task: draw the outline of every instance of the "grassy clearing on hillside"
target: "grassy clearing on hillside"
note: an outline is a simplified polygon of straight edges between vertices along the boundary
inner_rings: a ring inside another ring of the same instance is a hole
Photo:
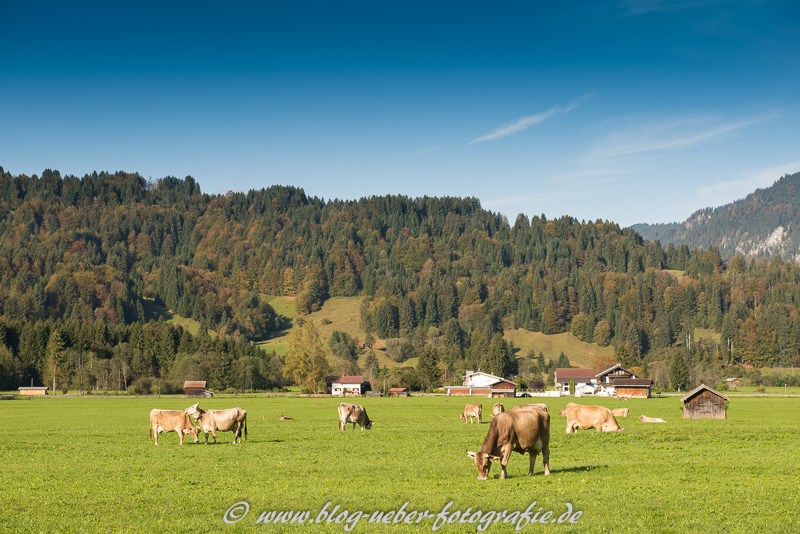
[[[218,433],[219,445],[178,445],[177,434],[162,434],[158,448],[147,440],[149,409],[183,409],[193,402],[180,398],[53,398],[2,402],[5,437],[0,443],[4,482],[0,521],[7,532],[74,531],[99,532],[145,531],[162,532],[344,532],[344,523],[289,525],[255,524],[262,511],[310,511],[312,520],[329,501],[341,509],[389,512],[408,502],[406,511],[427,509],[437,513],[452,500],[452,510],[523,511],[532,503],[561,515],[567,502],[583,513],[577,525],[557,527],[576,532],[790,532],[800,521],[800,495],[797,490],[800,419],[800,398],[732,399],[727,420],[682,420],[681,405],[676,398],[635,400],[624,403],[632,417],[620,420],[625,432],[564,434],[566,419],[555,415],[568,399],[546,399],[552,415],[550,476],[545,478],[540,457],[533,478],[528,478],[528,457],[512,454],[508,480],[501,480],[495,464],[487,481],[478,481],[475,467],[463,451],[479,449],[489,424],[462,425],[458,417],[466,401],[480,401],[489,413],[492,399],[433,397],[359,399],[376,423],[371,431],[338,431],[336,408],[341,398],[217,398],[200,401],[205,409],[239,406],[248,410],[248,439],[241,445],[231,445],[232,433]],[[370,525],[368,516],[361,519],[353,532],[431,532],[433,518],[414,525]],[[223,523],[223,516],[233,504],[247,501],[251,512],[234,526]],[[476,525],[448,524],[437,532],[475,532]],[[667,424],[641,424],[636,417],[640,414],[666,419]],[[578,399],[582,402],[621,406],[615,399]],[[509,532],[509,525],[493,525],[487,532]],[[276,412],[295,419],[279,422]]]
[[[147,319],[159,320],[162,316],[166,323],[170,323],[181,326],[189,330],[192,335],[197,335],[200,327],[200,323],[193,319],[180,316],[173,313],[164,306],[159,304],[152,300],[147,299],[143,299],[144,304],[143,307]],[[214,340],[217,336],[217,332],[209,329],[209,337]]]
[[[704,338],[709,339],[713,341],[718,344],[720,343],[721,334],[712,330],[708,329],[700,328],[695,328],[694,332],[694,336],[695,340],[699,340]]]
[[[523,356],[532,350],[537,355],[542,352],[546,361],[550,359],[557,360],[561,352],[567,356],[573,366],[591,368],[594,360],[601,356],[614,356],[614,346],[602,347],[594,343],[585,343],[580,341],[571,333],[566,333],[551,335],[519,329],[505,332],[506,341],[512,341],[519,350],[517,356]]]

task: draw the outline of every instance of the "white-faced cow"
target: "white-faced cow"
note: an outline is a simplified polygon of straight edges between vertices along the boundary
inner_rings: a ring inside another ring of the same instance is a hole
[[[505,411],[504,405],[501,403],[495,403],[493,406],[493,413],[492,417],[494,417]]]
[[[627,408],[619,408],[615,409],[612,409],[612,415],[615,417],[628,417],[629,413],[629,409]]]
[[[501,479],[507,478],[506,468],[511,452],[530,453],[530,464],[528,476],[533,476],[535,460],[537,455],[542,452],[545,475],[549,475],[549,455],[550,421],[549,413],[536,409],[528,410],[512,410],[498,415],[492,421],[479,453],[467,451],[467,455],[474,460],[478,473],[478,480],[485,480],[488,476],[492,461],[500,461],[502,468]]]
[[[598,431],[621,431],[625,428],[620,428],[610,409],[602,406],[583,406],[573,403],[568,403],[566,408],[567,422],[566,433],[576,432],[578,428],[585,429],[594,428]]]
[[[530,403],[528,404],[521,404],[516,406],[511,409],[514,410],[522,410],[535,409],[542,410],[546,412],[550,411],[545,403]]]
[[[192,435],[195,443],[199,442],[198,433],[198,429],[192,423],[188,415],[184,411],[152,409],[150,413],[150,438],[151,442],[155,433],[155,445],[158,445],[158,437],[161,432],[177,432],[179,436],[181,446],[183,443],[184,435]]]
[[[660,418],[656,418],[648,417],[641,415],[639,419],[640,422],[647,423],[666,423],[666,421]]]
[[[356,424],[360,425],[362,431],[365,429],[370,430],[375,421],[371,421],[364,406],[345,403],[341,403],[338,408],[339,422],[339,430],[345,430],[345,425],[348,423],[352,423],[352,429],[355,429]]]
[[[190,415],[195,418],[203,431],[205,436],[205,444],[208,444],[208,437],[209,431],[212,435],[216,445],[216,431],[234,431],[234,437],[233,444],[241,443],[242,430],[246,439],[247,436],[246,410],[239,408],[235,408],[219,410],[205,410],[200,408],[198,403],[184,410],[186,414]]]
[[[472,425],[474,418],[477,418],[478,422],[481,423],[482,415],[482,404],[479,402],[475,403],[470,403],[466,404],[462,413],[460,417],[463,423],[467,423],[468,418]]]

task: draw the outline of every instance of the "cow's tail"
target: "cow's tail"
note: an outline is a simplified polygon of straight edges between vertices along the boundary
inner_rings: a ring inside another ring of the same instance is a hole
[[[247,438],[247,424],[246,415],[245,413],[244,422],[244,436],[246,440]]]
[[[152,425],[153,427],[152,422],[149,425],[149,439],[152,443],[153,430]]]

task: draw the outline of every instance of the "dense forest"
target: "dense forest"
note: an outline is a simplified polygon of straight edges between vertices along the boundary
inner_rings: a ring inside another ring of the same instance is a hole
[[[659,224],[654,225],[642,224],[634,225],[633,229],[646,239],[659,240],[664,244],[686,245],[692,248],[705,248],[712,246],[719,250],[723,258],[729,259],[738,254],[746,259],[780,256],[788,261],[797,261],[800,257],[800,172],[780,178],[769,188],[757,190],[743,199],[717,208],[708,208],[697,211],[683,223]]]
[[[399,361],[419,355],[423,386],[442,380],[435,371],[444,367],[456,375],[465,368],[480,368],[499,374],[539,371],[534,355],[519,354],[503,337],[503,330],[521,328],[550,334],[570,332],[583,341],[615,346],[617,358],[622,364],[656,370],[677,359],[718,365],[748,363],[757,366],[800,366],[800,268],[779,258],[746,261],[738,255],[726,262],[715,248],[698,250],[646,241],[634,231],[609,222],[519,215],[512,225],[501,215],[482,209],[477,199],[388,196],[342,201],[307,196],[302,189],[278,186],[246,193],[205,195],[192,177],[147,181],[137,174],[121,172],[64,177],[48,169],[40,176],[13,176],[0,168],[0,363],[2,387],[59,379],[73,384],[89,353],[92,365],[109,366],[109,376],[126,374],[125,385],[201,375],[217,387],[271,387],[281,383],[281,358],[261,352],[249,342],[270,337],[283,323],[262,295],[295,295],[298,314],[313,312],[332,296],[362,297],[361,321],[369,336],[390,340]],[[146,317],[145,303],[153,301],[202,324],[199,336]],[[693,339],[696,327],[720,332],[721,343]],[[95,388],[101,375],[92,372]],[[337,337],[336,347],[348,345]]]

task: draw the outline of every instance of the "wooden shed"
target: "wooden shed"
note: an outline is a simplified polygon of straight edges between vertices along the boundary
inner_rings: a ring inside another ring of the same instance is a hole
[[[43,387],[23,386],[18,388],[20,395],[39,396],[43,396],[47,395],[48,387]]]
[[[617,378],[611,380],[610,384],[614,387],[615,396],[619,398],[650,398],[652,381],[651,379],[629,378]]]
[[[408,397],[409,395],[409,389],[405,387],[397,387],[395,388],[390,388],[389,391],[390,395],[400,397]]]
[[[205,389],[206,385],[206,381],[185,381],[184,384],[185,397],[190,398],[208,398],[213,396],[212,392]]]
[[[684,404],[684,419],[710,418],[725,419],[726,415],[725,402],[729,399],[706,385],[702,384],[681,399]]]

